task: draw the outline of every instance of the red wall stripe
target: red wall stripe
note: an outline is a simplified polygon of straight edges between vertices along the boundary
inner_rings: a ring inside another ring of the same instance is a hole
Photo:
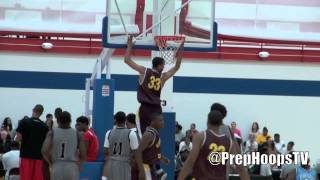
[[[277,5],[295,6],[310,6],[308,7],[320,6],[320,1],[318,0],[258,0],[259,4]],[[216,0],[216,2],[227,3],[239,3],[252,4],[256,4],[257,2],[257,0]]]

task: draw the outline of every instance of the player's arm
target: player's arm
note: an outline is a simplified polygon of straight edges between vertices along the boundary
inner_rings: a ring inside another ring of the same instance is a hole
[[[248,171],[246,167],[242,165],[237,165],[236,167],[238,172],[240,176],[240,179],[243,180],[250,180],[250,177]],[[240,154],[241,152],[240,148],[237,142],[236,141],[232,141],[232,143],[230,153],[233,154]]]
[[[166,157],[163,155],[161,155],[161,159],[160,159],[162,163],[165,163],[163,164],[168,165],[170,162],[170,160]]]
[[[143,164],[142,156],[142,152],[152,143],[154,137],[153,136],[150,132],[145,132],[147,133],[144,133],[140,142],[140,144],[136,153],[136,160],[139,170],[139,180],[144,180],[145,178],[145,172]]]
[[[130,147],[132,151],[133,157],[132,157],[134,161],[136,159],[139,146],[139,141],[137,135],[138,134],[134,132],[136,131],[131,130],[129,136]]]
[[[83,142],[85,149],[86,153],[88,151],[89,143],[90,136],[89,133],[79,133],[82,137]]]
[[[52,148],[52,144],[53,132],[51,131],[50,130],[47,134],[43,144],[42,147],[41,151],[43,156],[44,160],[48,162],[48,163],[50,166],[52,162],[51,161],[50,151]]]
[[[82,133],[78,133],[79,143],[79,155],[80,165],[86,161],[87,149],[86,145],[85,147],[85,142],[83,138],[83,134]]]
[[[18,132],[17,132],[14,140],[18,142],[22,142],[22,134]]]
[[[284,179],[287,180],[295,180],[296,178],[296,169],[294,169],[290,171]]]
[[[105,162],[102,176],[107,177],[108,175],[108,171],[107,162],[110,155],[109,152],[110,145],[109,140],[110,129],[109,132],[108,130],[105,136],[104,147],[104,158]]]
[[[164,73],[163,73],[162,77],[162,81],[164,82],[166,81],[174,75],[180,68],[183,54],[184,42],[185,41],[183,41],[178,50],[176,54],[176,62],[174,67],[173,67],[168,71]]]
[[[24,120],[22,120],[18,125],[17,129],[16,130],[16,136],[14,140],[21,143],[23,139],[22,137],[22,133],[23,133],[25,128],[23,127],[25,127],[24,124]]]
[[[204,134],[203,133],[199,133],[195,135],[193,139],[193,146],[191,151],[179,175],[178,180],[183,180],[191,174],[194,164],[198,157],[202,144],[204,138]]]
[[[138,72],[140,73],[138,74],[144,74],[146,69],[145,67],[141,66],[134,62],[131,58],[132,49],[133,45],[132,38],[133,40],[133,36],[129,36],[127,44],[127,49],[126,49],[124,62],[133,69],[137,71]]]

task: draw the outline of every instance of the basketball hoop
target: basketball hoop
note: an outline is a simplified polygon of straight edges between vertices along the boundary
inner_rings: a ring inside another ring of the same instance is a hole
[[[166,64],[172,64],[175,62],[176,58],[176,54],[178,50],[185,38],[184,36],[179,35],[177,36],[155,36],[154,39],[158,47],[160,52],[160,56],[165,59]]]

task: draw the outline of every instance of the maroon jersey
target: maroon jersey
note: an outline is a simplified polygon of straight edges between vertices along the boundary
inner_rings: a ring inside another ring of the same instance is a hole
[[[153,104],[160,104],[160,98],[162,86],[161,77],[161,73],[158,72],[151,69],[147,68],[145,72],[143,81],[140,84],[138,90],[137,96],[138,100],[140,103]]]
[[[205,133],[205,137],[203,145],[200,150],[198,157],[194,165],[192,176],[197,180],[225,180],[227,179],[227,175],[226,173],[227,169],[226,165],[222,165],[221,163],[216,165],[212,165],[216,163],[212,163],[212,159],[216,160],[218,159],[212,158],[210,154],[214,152],[229,152],[229,151],[231,147],[231,141],[227,136],[223,135],[218,135],[214,133],[214,132],[210,130],[207,130],[203,133]]]
[[[151,165],[159,164],[160,162],[161,157],[160,148],[161,142],[159,133],[156,129],[150,128],[149,128],[145,131],[151,133],[154,135],[154,139],[152,144],[147,148],[143,151],[143,163]]]

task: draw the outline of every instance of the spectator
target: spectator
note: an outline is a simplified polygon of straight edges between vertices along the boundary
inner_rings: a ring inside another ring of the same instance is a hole
[[[271,166],[270,164],[261,164],[260,167],[260,175],[263,176],[270,176],[272,175]],[[268,155],[268,150],[267,148],[263,148],[261,151],[261,154],[264,155]]]
[[[277,150],[276,149],[275,144],[271,137],[269,137],[268,136],[267,140],[266,144],[267,142],[268,153],[269,155],[274,154],[276,155],[277,154]]]
[[[251,129],[251,134],[252,132],[255,136],[256,137],[260,134],[259,130],[259,126],[258,122],[253,122]]]
[[[268,130],[265,126],[263,129],[263,133],[257,136],[256,139],[257,143],[260,145],[267,141],[267,138],[271,136],[268,135]]]
[[[53,127],[57,128],[58,126],[57,120],[62,113],[63,112],[61,108],[59,107],[58,106],[55,110],[54,115],[55,119],[53,121]]]
[[[176,124],[175,131],[175,142],[182,142],[180,141],[184,138],[184,134],[182,132],[182,126],[180,124]]]
[[[13,140],[10,144],[10,149],[12,150],[8,152],[4,154],[3,154],[2,158],[2,162],[4,170],[6,171],[5,180],[9,180],[9,171],[14,168],[19,168],[19,164],[20,148],[20,144],[18,142],[14,141]]]
[[[13,127],[11,118],[7,117],[6,117],[3,122],[2,125],[1,129],[5,129],[9,134],[12,139],[15,135],[15,132]]]
[[[52,130],[53,126],[53,115],[51,114],[47,114],[46,117],[46,122],[45,122],[49,128],[49,130]]]
[[[131,113],[126,116],[126,125],[129,130],[134,131],[138,139],[138,143],[140,142],[141,138],[139,134],[138,129],[136,127],[136,115],[132,113]],[[137,164],[134,158],[136,157],[132,157],[131,166],[131,179],[134,180],[138,179],[139,177],[139,169]],[[132,155],[134,156],[133,153]]]
[[[284,152],[283,154],[285,155],[293,151],[293,149],[294,145],[295,145],[293,141],[290,141],[289,143],[288,141],[287,148]]]
[[[191,150],[192,148],[192,144],[191,140],[192,136],[191,130],[188,130],[186,133],[186,135],[183,141],[180,142],[179,147],[179,153],[185,145],[187,147]]]
[[[179,145],[180,143],[184,137],[183,133],[182,132],[182,126],[180,124],[176,123],[175,132],[175,139],[176,149],[176,153],[177,153],[179,149]]]
[[[49,164],[44,158],[43,162],[43,166],[42,170],[44,178],[44,180],[50,180],[50,169]],[[47,125],[50,131],[51,130],[52,130],[54,122],[53,121],[53,115],[51,114],[47,114],[46,116],[46,120],[45,122]],[[57,122],[58,124],[58,121]]]
[[[196,128],[196,124],[195,123],[191,123],[190,127],[191,137],[194,137],[194,135],[198,133],[198,130]],[[193,138],[191,138],[191,139],[192,139]]]
[[[87,161],[96,161],[98,157],[99,145],[98,139],[95,133],[92,128],[89,128],[89,118],[88,118],[84,116],[80,116],[76,121],[76,126],[78,131],[83,132],[84,132],[83,137],[85,144],[85,145],[87,152]]]
[[[0,154],[3,154],[9,151],[10,151],[11,138],[7,131],[4,129],[3,128],[0,132],[1,137],[0,144]]]
[[[289,153],[291,156],[290,160],[291,158],[292,162],[288,164],[286,164],[286,163],[282,165],[280,176],[280,178],[281,180],[285,180],[287,177],[290,171],[294,170],[297,167],[294,162],[294,156],[292,152]]]
[[[306,165],[301,164],[300,166],[295,168],[295,169],[290,171],[288,175],[288,180],[317,180],[317,174],[315,169],[311,168],[310,163],[310,159],[308,159],[308,161]]]
[[[284,142],[280,140],[280,134],[276,133],[274,136],[274,140],[276,149],[279,154],[283,154],[285,150],[286,146]]]
[[[190,149],[186,146],[184,146],[179,152],[176,158],[175,163],[175,174],[176,178],[175,178],[176,180],[178,176],[180,172],[180,171],[184,165],[184,164],[186,161],[188,157],[189,153],[191,149]]]
[[[237,126],[236,122],[233,121],[231,124],[231,130],[236,138],[241,139],[242,139],[241,131],[238,127],[237,129]]]
[[[126,118],[126,127],[129,129],[134,130],[132,131],[136,132],[137,135],[139,134],[136,126],[136,115],[132,113],[131,113],[127,115]],[[139,141],[140,139],[140,137],[138,136]]]
[[[249,133],[249,139],[250,140],[246,141],[245,146],[245,151],[243,152],[248,153],[259,151],[258,150],[258,144],[255,140],[255,136],[252,132],[250,135]]]
[[[17,129],[17,135],[16,140],[21,142],[20,157],[20,178],[23,180],[43,180],[42,167],[43,162],[43,158],[41,152],[42,145],[46,136],[48,129],[47,125],[39,119],[42,114],[44,109],[42,105],[38,104],[33,109],[32,118],[28,119],[21,120]]]

